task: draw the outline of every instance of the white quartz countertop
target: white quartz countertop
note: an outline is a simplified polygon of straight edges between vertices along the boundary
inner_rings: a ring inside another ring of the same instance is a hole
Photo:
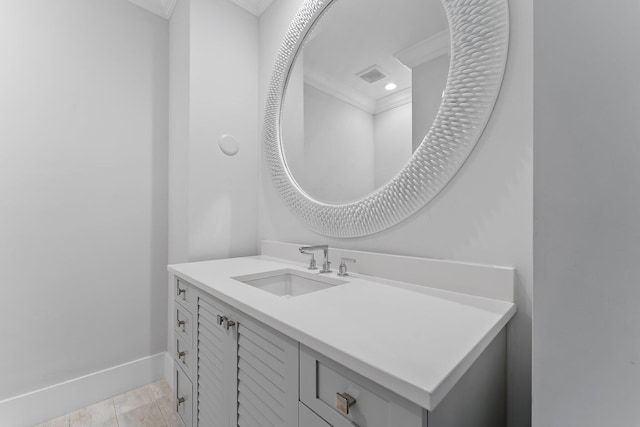
[[[234,277],[287,268],[308,272],[303,266],[285,260],[261,256],[172,265],[167,268],[170,272],[226,303],[428,410],[433,410],[515,313],[516,309],[513,303],[354,274],[345,278],[346,284],[315,292],[288,298],[278,296],[232,279]],[[322,276],[338,278],[335,272]]]

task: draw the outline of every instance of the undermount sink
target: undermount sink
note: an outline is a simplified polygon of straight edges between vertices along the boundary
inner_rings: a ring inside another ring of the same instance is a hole
[[[279,296],[286,297],[293,297],[333,287],[339,285],[349,283],[346,281],[324,276],[317,273],[307,273],[290,269],[284,269],[272,271],[264,272],[243,276],[232,277],[233,279]]]

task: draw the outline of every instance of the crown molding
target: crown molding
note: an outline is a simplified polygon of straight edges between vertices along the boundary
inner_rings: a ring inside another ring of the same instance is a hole
[[[132,3],[148,11],[167,19],[171,18],[177,0],[128,0]],[[273,0],[229,0],[232,2],[248,11],[256,16],[259,16],[269,7]]]
[[[146,10],[164,18],[169,19],[174,10],[175,6],[177,0],[128,0],[132,3]]]
[[[374,114],[378,114],[398,107],[404,105],[408,104],[412,102],[412,88],[408,88],[387,96],[378,100],[377,100]]]
[[[412,102],[412,89],[408,88],[389,95],[376,101],[345,85],[340,85],[329,81],[320,74],[306,72],[304,78],[304,83],[310,85],[316,89],[372,115],[375,115]]]
[[[395,58],[408,68],[412,69],[417,66],[425,63],[443,55],[449,54],[450,48],[450,35],[448,30],[443,30],[433,36],[419,42],[412,46],[401,51],[394,55]]]
[[[304,83],[309,85],[317,89],[338,99],[364,111],[370,114],[375,114],[376,108],[376,101],[351,88],[347,85],[342,85],[328,80],[323,74],[312,71],[305,67],[304,79]]]
[[[269,6],[273,0],[231,0],[232,2],[245,9],[256,16],[260,16]]]

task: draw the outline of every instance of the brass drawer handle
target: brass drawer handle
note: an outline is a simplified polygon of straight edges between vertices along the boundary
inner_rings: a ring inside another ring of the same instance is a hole
[[[226,324],[226,329],[227,331],[232,327],[236,325],[236,322],[227,319]]]
[[[346,393],[336,393],[336,407],[339,411],[345,415],[349,415],[349,409],[356,404],[356,399],[350,395]]]
[[[178,358],[183,360],[184,363],[184,359],[186,355],[186,352],[184,351],[178,351],[177,354]]]
[[[177,320],[177,326],[182,329],[183,332],[186,332],[185,326],[186,322],[183,320]]]
[[[183,295],[183,298],[187,297],[186,296],[186,289],[184,289],[180,288],[179,283],[177,286],[177,296]]]

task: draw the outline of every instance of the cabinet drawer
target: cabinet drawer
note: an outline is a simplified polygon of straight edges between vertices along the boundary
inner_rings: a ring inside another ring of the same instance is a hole
[[[176,278],[175,285],[175,300],[182,304],[184,307],[192,313],[194,313],[197,301],[197,297],[195,288],[191,285],[181,279]]]
[[[196,352],[193,348],[192,345],[188,344],[182,339],[180,335],[176,334],[176,352],[174,355],[175,362],[182,367],[187,374],[191,378],[196,377],[192,374],[195,372],[196,360]]]
[[[355,426],[378,427],[400,426],[405,427],[422,427],[422,409],[362,376],[301,345],[300,354],[300,400],[314,412],[334,427],[351,427]],[[346,414],[337,409],[338,405],[338,393],[345,397],[352,397],[355,401]]]
[[[331,425],[329,424],[316,414],[300,402],[299,405],[299,426],[304,427],[331,427]]]
[[[193,410],[194,406],[193,402],[193,385],[192,383],[182,369],[181,369],[176,362],[175,366],[175,383],[176,391],[175,402],[176,413],[185,426],[189,427],[193,427]]]
[[[194,332],[194,327],[193,318],[192,314],[181,306],[176,303],[174,313],[175,311],[174,325],[176,332],[176,336],[181,339],[181,343],[190,348],[192,347]]]

